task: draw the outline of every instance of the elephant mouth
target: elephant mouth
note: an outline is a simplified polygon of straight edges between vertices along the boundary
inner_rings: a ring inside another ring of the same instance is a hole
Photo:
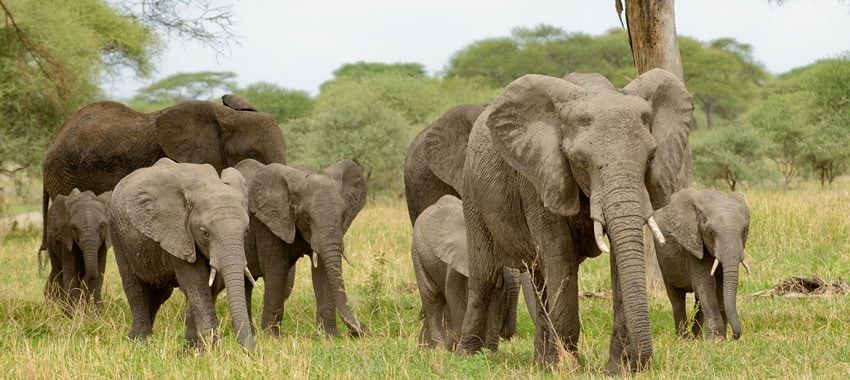
[[[606,230],[604,224],[599,220],[594,218],[593,221],[594,238],[599,250],[605,253],[610,253],[610,249],[606,242]],[[666,243],[666,239],[653,216],[650,216],[645,220],[644,225],[648,227],[652,234],[655,240],[659,245],[663,245]]]

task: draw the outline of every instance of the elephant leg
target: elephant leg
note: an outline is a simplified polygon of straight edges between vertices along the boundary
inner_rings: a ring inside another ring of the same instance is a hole
[[[708,280],[696,285],[695,290],[700,300],[700,308],[703,312],[705,317],[705,326],[707,330],[707,338],[713,340],[725,339],[726,331],[716,294],[716,287],[712,277]]]
[[[546,309],[547,301],[547,293],[542,269],[536,266],[529,271],[533,281],[532,281],[536,314],[531,316],[535,324],[534,349],[534,354],[535,360],[539,363],[545,363],[547,352],[551,350],[550,344],[555,332],[549,320],[548,313]]]
[[[66,308],[66,312],[72,307],[76,305],[82,295],[82,290],[77,287],[75,279],[77,278],[76,264],[73,255],[69,250],[61,257],[62,265],[62,272],[63,284],[62,286],[65,294],[67,294],[67,298],[64,307]]]
[[[162,288],[154,288],[149,290],[149,313],[150,317],[151,325],[153,325],[156,316],[162,304],[168,299],[169,299],[173,291],[173,287],[164,287]]]
[[[319,255],[318,261],[311,266],[311,274],[314,294],[316,301],[316,319],[317,327],[324,337],[338,337],[339,333],[336,321],[336,309],[333,300],[333,296],[327,274],[321,262],[322,258]]]
[[[63,287],[62,268],[61,260],[50,254],[51,265],[51,269],[46,282],[44,292],[47,299],[51,301],[62,303],[65,297]]]
[[[469,247],[469,270],[467,307],[463,322],[461,340],[458,347],[459,351],[466,354],[473,354],[480,351],[485,342],[489,307],[498,276],[502,276],[502,268],[495,267],[496,253],[492,236],[486,231],[483,219],[475,209],[465,207],[464,212],[467,225],[467,239]]]
[[[678,337],[683,339],[688,337],[688,320],[687,318],[685,292],[682,290],[676,288],[669,284],[665,284],[666,291],[672,307],[674,320],[675,330]]]
[[[447,345],[455,346],[460,339],[463,326],[463,322],[467,307],[467,299],[468,279],[460,273],[448,267],[446,282],[445,293],[446,305],[449,311],[444,319],[442,326],[448,340]]]
[[[263,297],[263,306],[261,328],[270,335],[276,337],[280,336],[280,324],[282,320],[284,303],[284,298],[290,269],[288,261],[284,259],[281,254],[277,254],[273,260],[263,260],[263,278],[265,285],[265,291]]]
[[[150,312],[150,302],[149,291],[133,272],[121,249],[116,244],[115,249],[115,256],[120,275],[122,286],[129,304],[132,316],[132,322],[130,331],[128,335],[129,339],[136,339],[143,340],[152,334],[152,320]]]
[[[211,290],[208,284],[209,274],[209,268],[205,265],[194,264],[174,257],[172,261],[180,289],[186,296],[191,315],[187,314],[186,325],[194,324],[195,329],[188,329],[185,333],[190,345],[194,344],[192,340],[199,343],[216,344],[215,332],[218,326],[218,321],[213,302]],[[195,338],[195,331],[200,337]]]
[[[700,302],[699,298],[695,292],[695,301],[694,308],[696,312],[693,319],[693,324],[691,330],[691,334],[694,338],[698,339],[702,337],[702,328],[705,323],[703,308]]]

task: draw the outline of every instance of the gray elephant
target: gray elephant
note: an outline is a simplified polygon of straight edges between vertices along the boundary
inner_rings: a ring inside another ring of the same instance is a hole
[[[643,370],[651,363],[652,345],[645,276],[643,226],[648,223],[655,235],[660,235],[651,213],[667,204],[684,166],[693,100],[681,81],[669,72],[657,68],[643,74],[619,91],[600,74],[571,74],[564,79],[530,74],[511,82],[477,119],[470,134],[463,173],[463,208],[468,231],[470,274],[468,286],[468,302],[459,350],[464,353],[477,352],[485,342],[487,313],[492,293],[503,266],[531,268],[539,296],[535,342],[535,359],[547,365],[559,361],[559,346],[575,356],[580,332],[578,309],[578,265],[585,259],[609,250],[602,237],[607,230],[612,244],[611,267],[614,321],[606,371]]]
[[[265,163],[285,163],[285,141],[277,122],[272,115],[256,111],[244,98],[226,94],[222,99],[223,105],[205,101],[185,101],[156,112],[140,113],[122,104],[108,101],[92,103],[69,117],[56,134],[45,155],[43,163],[43,210],[45,217],[45,225],[49,225],[48,204],[58,195],[66,195],[74,188],[100,193],[112,190],[121,179],[135,170],[152,165],[160,158],[168,157],[177,162],[210,164],[218,171],[234,165],[243,159],[252,158]],[[46,249],[46,234],[42,242],[41,250]]]
[[[351,160],[341,160],[319,173],[305,167],[295,167],[279,164],[263,164],[254,160],[244,160],[234,167],[242,173],[247,182],[251,220],[247,254],[248,268],[266,283],[263,298],[262,328],[273,335],[278,336],[283,313],[283,306],[291,291],[295,278],[294,265],[299,258],[306,256],[311,258],[312,281],[317,304],[317,324],[326,336],[338,336],[336,317],[337,311],[353,336],[363,336],[365,328],[348,304],[342,272],[344,253],[343,237],[355,217],[365,205],[367,191],[364,177],[360,168]],[[250,298],[252,287],[248,286],[246,294]]]
[[[74,188],[68,196],[58,195],[49,209],[50,223],[47,227],[48,253],[51,264],[51,270],[44,290],[47,298],[59,302],[65,306],[74,306],[93,299],[96,305],[101,305],[102,301],[101,291],[106,262],[106,254],[111,244],[106,211],[111,192],[96,195],[90,191],[81,192]]]
[[[445,195],[419,215],[415,223],[411,252],[424,315],[424,321],[419,344],[433,348],[440,344],[451,349],[457,344],[460,335],[467,303],[467,285],[469,273],[466,233],[461,200],[451,195]],[[511,339],[516,333],[517,304],[521,281],[528,284],[527,289],[532,289],[530,275],[513,268],[505,268],[488,312],[486,346],[496,349],[500,338]],[[534,315],[535,302],[533,295],[526,294],[530,315]]]
[[[185,295],[189,305],[185,319],[186,337],[190,346],[199,346],[212,336],[218,325],[214,306],[216,294],[209,288],[219,272],[227,290],[227,300],[238,342],[245,348],[254,349],[254,340],[245,299],[245,282],[253,280],[247,269],[244,249],[249,223],[244,179],[235,169],[229,168],[222,171],[220,179],[214,167],[207,164],[178,164],[164,157],[151,167],[137,170],[120,181],[114,191],[108,210],[115,255],[124,290],[132,313],[132,323],[129,338],[145,340],[152,332],[152,325],[161,304],[169,298],[174,287],[179,287]]]
[[[450,109],[415,137],[408,150],[404,168],[404,179],[406,200],[412,226],[420,214],[444,195],[452,195],[462,199],[462,173],[468,138],[474,122],[484,109],[481,105],[460,105]]]
[[[688,322],[685,304],[686,292],[695,292],[698,308],[692,333],[696,337],[701,336],[701,328],[706,327],[709,338],[723,340],[726,336],[726,325],[730,324],[735,340],[741,336],[742,331],[736,303],[739,269],[740,264],[749,270],[743,258],[749,229],[749,210],[742,196],[737,193],[728,194],[712,190],[697,191],[690,187],[677,192],[672,196],[669,204],[655,213],[659,228],[667,239],[667,243],[658,249],[658,259],[668,296],[672,305],[677,334],[681,337],[688,336],[687,326]]]

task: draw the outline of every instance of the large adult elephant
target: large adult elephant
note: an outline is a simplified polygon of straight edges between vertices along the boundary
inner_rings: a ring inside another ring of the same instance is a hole
[[[485,108],[481,105],[459,105],[450,109],[415,137],[408,150],[404,170],[405,193],[411,224],[415,223],[416,218],[428,207],[434,204],[444,195],[452,195],[462,199],[462,173],[466,152],[466,144],[475,121]]]
[[[93,103],[83,108],[67,119],[57,133],[48,149],[43,162],[43,211],[46,218],[49,201],[59,195],[67,195],[75,188],[92,191],[97,194],[112,190],[121,179],[136,169],[153,165],[159,159],[165,157],[184,163],[209,163],[218,171],[231,166],[246,158],[252,158],[265,163],[285,163],[285,141],[275,118],[267,113],[257,112],[246,99],[233,95],[224,95],[221,105],[206,101],[185,101],[156,112],[140,113],[120,103],[107,101]],[[43,238],[42,249],[46,249]]]
[[[467,224],[470,262],[469,297],[460,346],[461,352],[472,353],[481,349],[485,337],[486,313],[501,266],[531,267],[539,297],[534,358],[549,365],[559,360],[559,346],[575,355],[581,330],[578,309],[578,264],[607,250],[603,237],[606,230],[612,243],[611,270],[614,305],[614,319],[607,371],[615,374],[624,369],[641,370],[648,366],[653,352],[648,312],[642,228],[646,222],[653,228],[652,212],[668,203],[686,154],[693,100],[682,82],[666,70],[656,69],[643,74],[619,91],[600,74],[572,74],[563,79],[539,75],[526,75],[509,84],[476,120],[469,139],[463,175],[464,213]]]

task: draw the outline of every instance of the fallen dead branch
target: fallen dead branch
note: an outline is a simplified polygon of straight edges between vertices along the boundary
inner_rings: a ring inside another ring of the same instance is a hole
[[[841,279],[831,282],[826,281],[816,276],[793,276],[781,282],[772,288],[756,292],[748,295],[748,297],[771,297],[780,296],[786,298],[826,297],[850,293],[850,284],[848,281]]]

